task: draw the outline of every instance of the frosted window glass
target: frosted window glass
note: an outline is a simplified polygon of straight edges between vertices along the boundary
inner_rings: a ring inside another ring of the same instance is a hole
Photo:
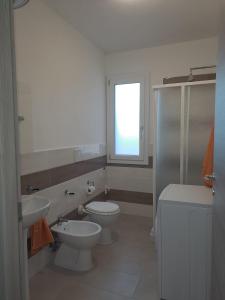
[[[139,150],[139,145],[140,119],[140,83],[134,83],[130,84],[125,84],[115,85],[115,155],[132,155],[139,156],[140,148]]]
[[[181,111],[181,87],[171,87],[169,88],[164,88],[159,91],[157,103],[157,131],[156,133],[157,139],[156,174],[156,196],[157,202],[160,194],[165,187],[169,184],[174,183],[180,183],[180,149]]]

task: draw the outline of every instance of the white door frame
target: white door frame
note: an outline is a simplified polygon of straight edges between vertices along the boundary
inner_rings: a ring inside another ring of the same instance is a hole
[[[145,73],[138,73],[116,74],[112,74],[108,76],[107,80],[107,162],[110,163],[131,164],[148,165],[148,139],[149,105],[149,91],[150,81],[149,74],[144,72]],[[115,155],[115,134],[114,130],[115,126],[115,109],[114,105],[115,97],[115,93],[114,88],[116,84],[123,84],[134,83],[138,81],[141,85],[141,93],[140,130],[142,138],[140,138],[140,148],[141,152],[139,156]]]
[[[17,130],[18,122],[17,117],[16,94],[15,64],[14,45],[13,9],[12,0],[0,0],[0,271],[0,299],[9,300],[23,300],[22,289],[22,281],[23,277],[21,247],[20,243],[21,229],[22,228],[19,208],[20,190],[19,188],[20,184],[18,168],[18,137]]]

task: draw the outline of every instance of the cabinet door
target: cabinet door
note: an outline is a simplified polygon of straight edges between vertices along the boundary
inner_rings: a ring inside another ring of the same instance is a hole
[[[201,85],[191,86],[187,87],[186,92],[186,109],[185,113],[186,123],[186,139],[185,137],[186,149],[185,174],[184,176],[186,184],[203,185],[202,170],[202,165],[204,156],[208,143],[210,134],[210,130],[214,125],[214,117],[215,95],[215,84],[208,84],[206,85]]]
[[[189,275],[190,293],[189,300],[210,300],[210,293],[211,256],[211,246],[212,224],[212,218],[211,209],[198,208],[198,209],[193,208],[189,210],[189,249]]]
[[[160,202],[160,233],[161,237],[160,252],[160,269],[161,276],[160,280],[161,286],[161,298],[168,300],[205,300],[209,299],[209,295],[210,279],[209,281],[210,268],[211,228],[211,211],[209,208],[197,207],[193,207],[185,205],[173,205]]]
[[[169,88],[165,88],[158,90],[157,95],[157,110],[156,139],[156,151],[155,155],[156,167],[156,198],[157,200],[161,192],[168,184],[173,183],[180,183],[180,149],[181,127],[181,89],[182,88],[178,87]]]
[[[188,219],[187,208],[183,206],[178,206],[163,204],[160,203],[160,220],[161,248],[161,294],[161,298],[168,300],[189,300],[188,295],[189,290],[188,283],[189,276],[188,275],[189,264],[188,257]]]

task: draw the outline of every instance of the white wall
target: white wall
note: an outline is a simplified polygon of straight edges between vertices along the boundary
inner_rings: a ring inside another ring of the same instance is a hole
[[[33,0],[22,9],[15,11],[15,25],[19,110],[26,120],[20,124],[21,138],[21,153],[29,153],[34,151],[64,148],[72,148],[76,145],[88,145],[105,144],[106,127],[105,70],[107,75],[114,74],[141,72],[150,72],[151,85],[161,84],[163,77],[177,76],[188,74],[190,67],[212,64],[216,64],[217,46],[217,38],[213,38],[132,51],[109,54],[104,57],[104,54],[86,39],[55,12],[40,0]],[[117,178],[122,177],[113,174],[124,174],[126,169],[111,167],[108,171],[108,184],[113,188],[122,188],[132,190],[141,191],[152,190],[152,179],[151,171],[139,170],[139,183],[133,184],[136,176],[128,177],[118,184]],[[153,131],[153,112],[151,103],[149,131],[149,153],[151,155]],[[69,155],[64,160],[64,152],[62,162],[68,163],[74,160],[72,152],[68,149]],[[128,174],[136,174],[137,170],[130,169]],[[30,160],[29,154],[23,160]],[[56,161],[59,165],[59,155]],[[47,155],[42,153],[41,157]],[[153,96],[151,91],[151,100]]]
[[[29,153],[35,151],[50,149],[56,149],[78,145],[105,143],[106,129],[106,121],[105,111],[106,107],[105,94],[104,63],[104,54],[86,39],[55,12],[40,0],[32,0],[23,8],[15,11],[15,24],[16,58],[18,87],[19,113],[25,117],[25,121],[20,123],[21,143],[21,153]]]
[[[190,67],[212,64],[216,64],[218,43],[217,37],[205,39],[173,44],[158,47],[146,48],[138,50],[129,51],[112,53],[105,56],[106,64],[106,74],[114,74],[128,72],[134,72],[145,71],[150,72],[152,85],[159,84],[162,82],[162,78],[165,77],[178,76],[188,74]]]
[[[205,39],[163,46],[131,51],[121,52],[106,55],[105,59],[106,63],[106,72],[107,76],[119,74],[141,72],[148,72],[150,75],[150,85],[162,84],[163,77],[169,77],[187,75],[190,67],[210,65],[216,64],[217,52],[217,38],[216,38]],[[113,188],[128,189],[128,183],[132,184],[136,170],[131,168],[122,181],[118,184],[121,172],[119,167],[113,167],[113,171],[108,169],[108,185]],[[145,169],[139,169],[139,183],[134,185],[136,191],[146,191],[146,183],[149,182],[148,191],[152,191],[152,175],[150,171],[147,175]],[[153,93],[151,88],[150,99],[150,113],[149,136],[149,154],[152,155],[153,133],[153,123],[154,119],[152,102],[153,97]]]
[[[75,178],[71,180],[62,183],[37,192],[36,195],[39,195],[48,198],[51,204],[47,217],[48,224],[51,224],[56,221],[59,216],[63,216],[77,208],[81,204],[83,204],[104,191],[105,185],[105,179],[106,177],[104,168],[94,171]],[[90,195],[88,195],[86,190],[88,186],[87,183],[88,179],[90,181],[94,181],[95,187],[96,189],[94,193]],[[69,196],[65,195],[65,189],[71,192],[75,192],[75,196]]]
[[[104,146],[106,142],[106,108],[104,62],[104,54],[80,34],[56,13],[40,0],[32,0],[25,7],[15,11],[16,66],[17,70],[19,113],[25,117],[25,121],[20,124],[20,132],[22,159],[21,173],[26,174],[61,165],[67,164],[105,154]],[[43,190],[37,193],[50,199],[51,205],[47,218],[49,223],[56,221],[58,216],[63,215],[77,208],[79,204],[84,203],[92,197],[104,191],[106,175],[104,169],[100,169]],[[31,276],[42,269],[50,260],[52,255],[46,247],[29,261],[30,274]],[[96,188],[95,192],[91,197],[86,194],[87,180],[94,180]],[[65,189],[76,192],[75,196],[65,196]]]
[[[107,184],[111,189],[124,190],[137,192],[152,193],[153,193],[153,187],[152,183],[153,179],[153,170],[149,168],[136,168],[126,167],[108,166],[107,169]]]
[[[196,66],[212,65],[216,64],[217,54],[217,38],[216,38],[205,39],[163,46],[131,51],[122,52],[106,55],[105,59],[106,61],[106,73],[108,77],[111,74],[115,74],[139,72],[148,72],[150,75],[150,85],[162,84],[162,79],[165,77],[169,77],[187,75],[189,72],[189,68]],[[150,144],[152,144],[152,131],[153,125],[151,122],[150,140]],[[151,100],[153,96],[151,92]],[[151,120],[153,119],[151,114]]]

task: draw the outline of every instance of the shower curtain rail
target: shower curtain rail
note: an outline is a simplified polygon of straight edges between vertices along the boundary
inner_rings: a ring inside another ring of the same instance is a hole
[[[201,81],[187,82],[180,83],[168,84],[156,85],[152,86],[153,90],[162,89],[162,88],[175,87],[189,86],[202,85],[206,85],[216,83],[216,80],[209,80],[205,81]]]

